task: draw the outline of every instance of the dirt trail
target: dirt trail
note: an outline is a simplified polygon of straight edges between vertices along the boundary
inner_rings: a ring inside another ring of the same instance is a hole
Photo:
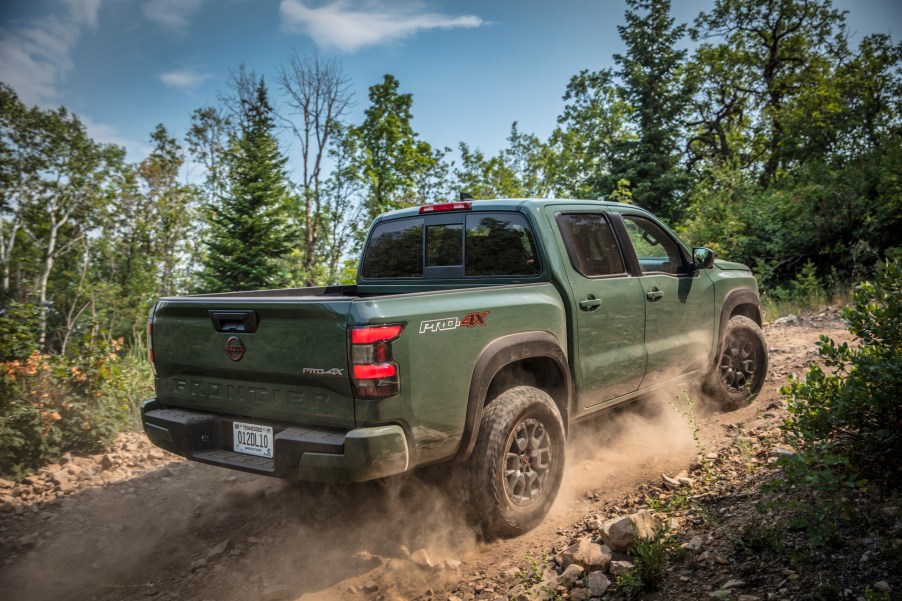
[[[505,598],[492,585],[526,562],[570,541],[564,533],[615,499],[626,499],[624,512],[660,480],[660,475],[686,469],[698,453],[688,421],[665,402],[650,402],[642,409],[617,412],[577,427],[568,448],[568,467],[561,493],[549,517],[530,534],[511,540],[481,543],[466,525],[459,507],[426,476],[350,486],[301,486],[185,461],[171,455],[150,457],[151,447],[138,436],[128,437],[118,454],[134,456],[125,478],[63,494],[56,500],[23,500],[22,491],[0,511],[0,588],[19,600],[68,599],[278,600],[448,598],[451,590],[465,599]],[[727,425],[777,417],[766,411],[790,372],[800,373],[817,355],[815,343],[822,332],[840,341],[851,338],[834,311],[765,327],[771,354],[770,374],[761,397],[747,408],[698,419],[701,444],[712,447],[729,435]]]

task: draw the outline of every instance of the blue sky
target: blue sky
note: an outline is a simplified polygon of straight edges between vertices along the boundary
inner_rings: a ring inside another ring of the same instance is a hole
[[[399,79],[402,91],[413,93],[414,127],[431,145],[456,147],[461,140],[492,154],[504,146],[512,121],[518,120],[522,131],[548,136],[563,105],[561,98],[569,78],[580,70],[613,66],[612,54],[623,50],[615,27],[623,22],[625,3],[619,0],[446,0],[401,1],[392,0],[3,0],[0,9],[0,80],[13,86],[26,103],[48,107],[64,105],[80,116],[95,139],[124,145],[133,161],[147,155],[149,132],[160,122],[181,140],[193,109],[215,101],[225,89],[230,70],[243,63],[275,85],[275,75],[292,51],[338,58],[351,81],[356,103],[348,118],[358,123],[367,104],[367,89],[389,72]],[[902,34],[902,2],[887,0],[835,0],[835,7],[849,11],[848,22],[853,34],[890,33],[898,43]],[[673,13],[679,22],[687,22],[713,5],[713,0],[673,0]]]

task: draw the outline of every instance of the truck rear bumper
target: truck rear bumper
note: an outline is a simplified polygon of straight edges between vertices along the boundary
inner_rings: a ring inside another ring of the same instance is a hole
[[[398,424],[354,429],[349,431],[328,428],[301,426],[288,427],[256,421],[273,427],[274,439],[273,459],[232,452],[232,418],[207,413],[164,407],[154,398],[142,403],[141,411],[144,430],[153,443],[169,451],[196,461],[269,476],[307,481],[334,482],[360,482],[402,473],[409,467],[408,443],[404,431]]]

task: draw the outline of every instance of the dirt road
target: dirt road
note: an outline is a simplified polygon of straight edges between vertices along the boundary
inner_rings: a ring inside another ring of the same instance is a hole
[[[729,435],[726,425],[781,418],[773,403],[789,373],[803,373],[806,364],[817,358],[815,343],[822,332],[838,340],[851,339],[834,309],[818,315],[765,327],[772,362],[765,390],[755,403],[737,411],[698,418],[698,443],[686,417],[666,402],[650,402],[645,407],[609,414],[577,429],[569,442],[567,471],[562,491],[550,515],[535,531],[514,540],[479,542],[466,524],[457,505],[426,477],[350,486],[308,487],[193,463],[155,450],[139,434],[124,436],[107,456],[60,466],[55,480],[49,473],[30,490],[26,484],[0,490],[0,590],[5,598],[21,600],[70,599],[276,600],[449,598],[452,593],[463,599],[506,598],[498,583],[513,579],[514,570],[570,541],[565,532],[617,501],[624,512],[639,504],[647,491],[659,483],[662,473],[674,474],[695,460],[699,447],[714,448]]]

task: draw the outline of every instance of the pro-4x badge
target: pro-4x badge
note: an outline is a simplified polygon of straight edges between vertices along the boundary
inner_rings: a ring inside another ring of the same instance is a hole
[[[339,368],[333,368],[328,370],[320,368],[302,368],[302,373],[305,374],[323,375],[332,376],[341,376],[344,374],[344,370]]]
[[[232,336],[226,341],[225,349],[228,357],[233,361],[240,361],[245,354],[246,348],[241,339],[236,336]]]
[[[473,312],[467,314],[464,318],[453,317],[431,320],[421,322],[419,332],[421,334],[429,332],[437,332],[456,329],[459,327],[466,327],[470,328],[478,326],[483,326],[487,325],[485,319],[489,311]]]

